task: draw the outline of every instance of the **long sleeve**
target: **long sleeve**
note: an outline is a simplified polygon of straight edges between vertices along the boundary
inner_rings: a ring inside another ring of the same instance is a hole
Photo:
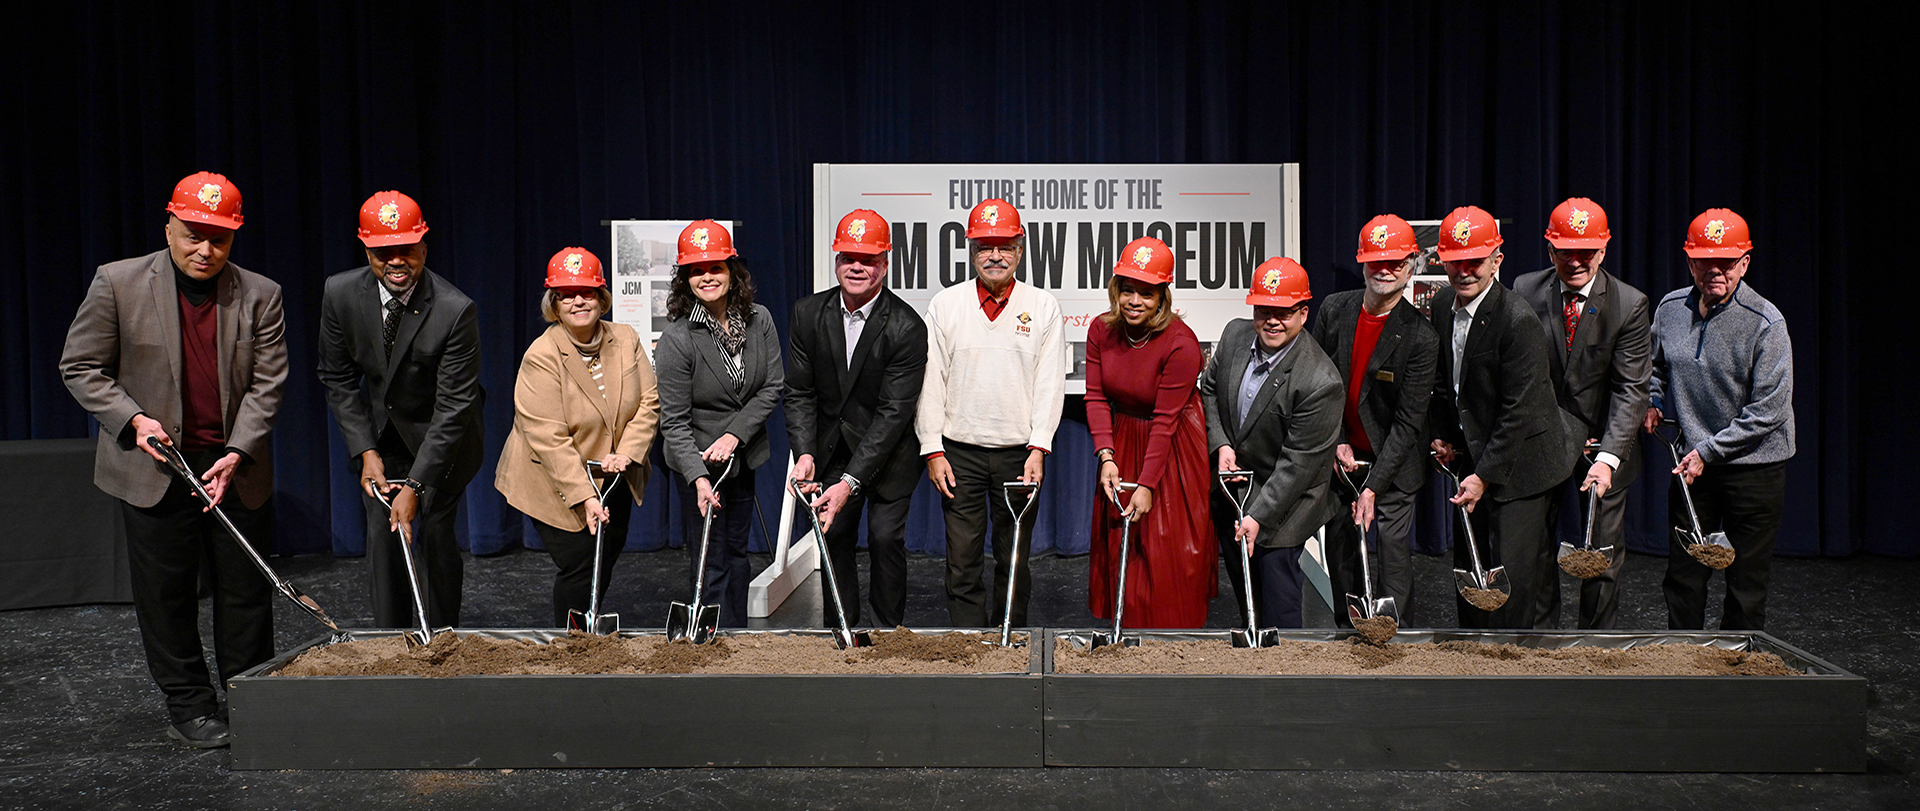
[[[1216,389],[1216,379],[1219,373],[1229,336],[1234,334],[1235,321],[1228,324],[1222,331],[1220,341],[1215,344],[1202,372],[1198,383],[1208,438],[1209,451],[1216,451],[1231,444],[1225,430]]]
[[[1785,321],[1777,320],[1765,327],[1757,337],[1750,377],[1751,382],[1748,399],[1732,422],[1696,448],[1705,462],[1714,463],[1741,457],[1757,449],[1768,437],[1788,423],[1792,417],[1793,362],[1791,344]]]
[[[1154,389],[1153,420],[1138,482],[1150,489],[1158,490],[1172,453],[1173,438],[1179,417],[1192,399],[1200,368],[1198,344],[1187,331],[1170,331],[1164,338],[1170,342],[1153,378]]]
[[[330,408],[342,433],[349,457],[355,457],[377,446],[368,402],[362,388],[363,374],[354,359],[344,323],[344,286],[330,279],[322,299],[317,374],[326,389]]]
[[[924,318],[928,334],[926,363],[924,367],[922,388],[916,407],[915,430],[919,443],[921,456],[925,456],[942,451],[942,436],[945,426],[946,388],[950,356],[949,337],[938,321],[940,310],[936,296],[934,304],[929,306]]]
[[[926,359],[926,333],[923,325],[915,319],[904,319],[909,321],[910,329],[902,330],[885,361],[885,372],[881,385],[880,404],[849,459],[846,472],[863,483],[876,482],[882,468],[908,431],[913,430],[915,401],[922,390]],[[900,322],[905,314],[896,312],[893,321]],[[871,357],[869,363],[883,360]],[[897,304],[904,311],[907,305]]]
[[[757,433],[762,431],[774,408],[779,404],[784,384],[784,377],[779,340],[770,312],[760,305],[756,305],[749,340],[766,349],[763,371],[765,376],[761,385],[728,423],[726,431],[737,437],[743,445],[751,441]]]
[[[624,382],[626,386],[637,386],[640,393],[636,410],[626,423],[615,451],[632,459],[636,465],[649,465],[648,455],[658,433],[660,418],[660,405],[659,388],[654,370],[636,333],[628,331],[635,345],[633,351],[635,361],[634,378]]]
[[[696,357],[690,342],[691,336],[684,319],[671,324],[660,334],[655,353],[661,414],[660,427],[667,464],[690,481],[706,474],[705,467],[692,427],[692,390]]]
[[[527,441],[543,472],[568,506],[577,506],[594,495],[595,491],[584,466],[585,459],[573,441],[574,427],[565,417],[561,387],[567,383],[564,371],[556,365],[557,357],[540,349],[547,339],[543,334],[524,356],[516,379],[514,399],[514,426]]]
[[[437,367],[435,405],[409,475],[433,490],[454,463],[456,447],[468,439],[464,415],[479,405],[479,336],[476,307],[469,300],[456,318]]]
[[[815,375],[812,359],[814,333],[810,299],[796,304],[790,317],[789,342],[786,357],[786,420],[790,449],[796,458],[817,453],[817,416],[818,412]],[[917,363],[925,365],[924,355]]]
[[[63,381],[76,401],[99,421],[103,434],[120,437],[132,418],[144,410],[116,379],[120,361],[119,313],[113,286],[106,273],[98,271],[72,322],[64,345],[59,367]]]
[[[1093,446],[1097,450],[1114,448],[1115,444],[1112,427],[1111,408],[1104,387],[1104,349],[1110,335],[1109,326],[1097,318],[1089,327],[1085,349],[1084,403]]]
[[[1639,445],[1639,435],[1649,401],[1649,382],[1652,372],[1651,354],[1653,349],[1648,301],[1642,297],[1623,323],[1609,368],[1609,406],[1601,444],[1602,450],[1622,459],[1627,458]]]
[[[1378,493],[1394,482],[1406,466],[1423,466],[1428,439],[1429,404],[1434,391],[1437,362],[1437,342],[1431,338],[1430,330],[1416,320],[1406,328],[1408,335],[1402,339],[1408,353],[1393,423],[1384,439],[1375,442],[1376,459],[1365,486]]]
[[[1344,404],[1344,389],[1335,381],[1309,390],[1295,390],[1292,395],[1296,400],[1274,470],[1267,476],[1260,491],[1246,512],[1265,528],[1276,527],[1286,514],[1309,489],[1328,482]]]
[[[253,365],[249,371],[250,385],[244,392],[226,444],[253,459],[267,459],[271,433],[282,399],[288,372],[288,356],[285,340],[285,324],[281,291],[278,285],[272,285],[270,293],[254,318]]]
[[[1032,430],[1027,443],[1030,447],[1050,452],[1063,410],[1065,391],[1065,377],[1069,371],[1063,321],[1057,302],[1050,294],[1038,293],[1047,305],[1040,308],[1042,325],[1036,337],[1041,341],[1041,349],[1035,367],[1035,374]]]

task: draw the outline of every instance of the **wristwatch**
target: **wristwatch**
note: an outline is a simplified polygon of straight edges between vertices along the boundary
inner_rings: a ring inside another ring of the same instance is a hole
[[[407,477],[403,482],[407,487],[414,491],[417,497],[424,498],[424,484],[415,478]]]
[[[849,487],[849,497],[856,497],[860,495],[862,488],[860,481],[849,473],[844,473],[839,479]]]

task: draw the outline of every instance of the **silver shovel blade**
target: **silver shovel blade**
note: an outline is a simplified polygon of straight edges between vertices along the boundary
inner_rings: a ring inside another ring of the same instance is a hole
[[[1090,648],[1099,648],[1118,644],[1124,647],[1138,647],[1140,643],[1139,637],[1133,637],[1122,634],[1117,637],[1110,632],[1095,631],[1091,635]]]
[[[1724,532],[1716,531],[1708,535],[1704,542],[1710,545],[1723,547],[1729,549],[1733,548],[1729,538]]]
[[[854,648],[872,647],[874,643],[869,632],[834,629],[832,633],[837,648],[843,650]]]
[[[1373,616],[1384,616],[1393,618],[1398,625],[1398,613],[1396,600],[1392,597],[1383,597],[1374,599],[1372,606]]]
[[[569,611],[568,626],[570,631],[606,636],[618,635],[619,630],[619,618],[617,614],[600,614],[596,615],[575,609]]]
[[[1478,574],[1470,570],[1455,568],[1453,571],[1457,589],[1472,588],[1486,589],[1485,583]]]
[[[336,632],[340,631],[339,627],[319,605],[290,582],[280,581],[277,585],[280,592],[304,611]]]
[[[1373,606],[1362,596],[1349,593],[1346,597],[1347,605],[1347,613],[1350,621],[1355,622],[1373,617]]]
[[[713,641],[717,636],[717,630],[719,607],[716,603],[700,606],[694,618],[692,632],[690,639],[692,643],[703,645]]]
[[[1557,559],[1563,560],[1569,555],[1578,550],[1570,543],[1563,541],[1559,543],[1559,547],[1557,555]]]
[[[687,640],[695,644],[706,644],[716,636],[719,606],[715,604],[700,606],[697,610],[691,604],[674,602],[670,604],[670,608],[667,629],[667,636],[669,641]]]
[[[407,648],[425,647],[431,644],[431,640],[445,634],[450,633],[454,630],[450,626],[435,629],[431,629],[431,633],[417,630],[403,632]]]
[[[693,610],[690,604],[675,602],[670,604],[666,633],[669,642],[690,639],[693,632]]]
[[[1232,646],[1238,648],[1266,648],[1276,646],[1280,640],[1279,630],[1274,628],[1256,630],[1251,636],[1246,629],[1231,629]],[[1137,639],[1128,640],[1129,646],[1137,646]]]
[[[1503,566],[1498,566],[1487,570],[1486,583],[1486,588],[1511,595],[1511,588]]]

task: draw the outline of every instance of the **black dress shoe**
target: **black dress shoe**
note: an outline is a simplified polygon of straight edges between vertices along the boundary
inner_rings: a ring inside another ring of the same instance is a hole
[[[215,748],[229,746],[230,740],[228,725],[213,713],[190,720],[170,725],[167,732],[170,737],[192,748]]]

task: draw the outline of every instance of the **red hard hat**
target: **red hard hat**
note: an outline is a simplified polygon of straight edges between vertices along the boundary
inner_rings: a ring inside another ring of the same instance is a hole
[[[1610,239],[1607,214],[1603,209],[1588,198],[1570,198],[1560,204],[1553,210],[1545,237],[1553,248],[1565,250],[1574,249],[1595,249],[1604,248]]]
[[[681,266],[720,261],[736,256],[730,232],[714,220],[698,220],[685,227],[679,236],[676,263]]]
[[[1392,214],[1383,214],[1370,219],[1360,232],[1356,261],[1361,262],[1388,261],[1399,261],[1420,250],[1412,228],[1404,219]]]
[[[165,209],[183,221],[195,222],[230,229],[238,229],[244,221],[242,213],[242,195],[224,175],[202,171],[184,178],[177,184]]]
[[[424,222],[421,209],[413,198],[396,190],[376,192],[363,203],[359,212],[359,238],[368,248],[419,243],[429,229]]]
[[[548,263],[544,287],[549,288],[586,287],[603,287],[607,284],[602,273],[602,262],[586,248],[568,247],[561,250],[552,257]]]
[[[1736,258],[1744,255],[1752,250],[1749,228],[1743,217],[1728,209],[1708,209],[1696,217],[1690,224],[1684,247],[1685,254],[1690,258]]]
[[[837,224],[832,250],[837,253],[841,252],[868,255],[885,254],[891,248],[890,227],[886,220],[874,211],[860,208],[844,216]]]
[[[1440,228],[1438,257],[1441,262],[1477,259],[1491,255],[1503,243],[1497,223],[1489,213],[1475,206],[1466,206],[1455,209],[1444,218]]]
[[[1291,258],[1275,257],[1264,262],[1255,269],[1252,289],[1246,299],[1247,304],[1257,306],[1290,307],[1312,298],[1306,270]]]
[[[1129,243],[1122,252],[1120,260],[1113,269],[1114,276],[1123,276],[1155,285],[1171,283],[1173,277],[1174,261],[1170,250],[1159,238],[1143,237]]]
[[[1011,204],[999,199],[986,199],[973,208],[969,216],[966,237],[970,239],[993,238],[1012,238],[1024,234],[1019,213]]]

